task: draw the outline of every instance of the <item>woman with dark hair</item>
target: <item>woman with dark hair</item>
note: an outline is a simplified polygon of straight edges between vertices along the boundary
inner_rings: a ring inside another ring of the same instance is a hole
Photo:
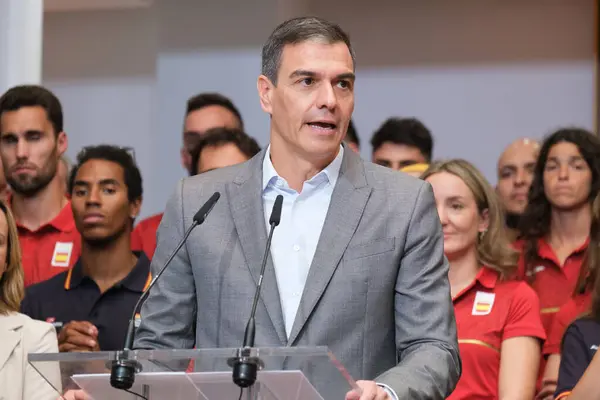
[[[530,283],[539,296],[542,309],[542,318],[547,332],[554,314],[577,292],[584,288],[590,267],[597,264],[598,255],[596,249],[600,244],[600,221],[592,217],[592,204],[600,190],[600,138],[585,130],[576,128],[558,130],[546,139],[542,145],[529,195],[529,202],[522,219],[521,227],[523,252],[519,264],[519,274]],[[592,249],[592,253],[587,254],[588,247]]]
[[[600,139],[588,131],[577,128],[565,128],[555,132],[546,139],[542,145],[529,194],[529,203],[521,219],[522,240],[517,245],[523,250],[519,262],[519,277],[528,281],[539,296],[542,320],[546,331],[550,335],[554,317],[564,305],[580,294],[584,293],[599,257],[598,249],[600,245],[600,215],[593,212],[593,204],[600,190]],[[553,357],[545,368],[543,387],[537,399],[547,399],[553,393],[556,382],[558,362]],[[548,355],[545,347],[544,353]]]
[[[595,275],[591,307],[590,312],[578,319],[569,326],[564,336],[561,347],[561,357],[557,389],[555,395],[557,399],[577,400],[582,399],[600,399],[600,385],[597,380],[600,373],[600,356],[597,350],[600,343],[600,274]]]

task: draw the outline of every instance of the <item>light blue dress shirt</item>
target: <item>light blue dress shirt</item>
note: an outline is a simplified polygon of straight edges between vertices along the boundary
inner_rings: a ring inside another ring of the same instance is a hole
[[[342,145],[335,159],[324,169],[304,183],[300,193],[290,187],[285,179],[278,175],[270,159],[270,145],[263,161],[263,201],[265,222],[269,231],[269,219],[276,196],[283,195],[283,203],[281,221],[274,234],[272,240],[271,255],[275,270],[287,336],[289,337],[295,318],[311,264],[313,259],[329,206],[334,188],[340,171],[344,150]]]

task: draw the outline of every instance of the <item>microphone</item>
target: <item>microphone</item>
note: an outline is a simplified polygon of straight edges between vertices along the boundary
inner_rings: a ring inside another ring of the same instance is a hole
[[[203,223],[208,215],[216,204],[220,197],[220,192],[215,192],[204,204],[194,216],[192,225],[187,230],[178,245],[168,258],[164,265],[152,280],[148,287],[142,294],[138,300],[133,310],[129,323],[123,351],[119,352],[118,359],[112,362],[110,380],[111,386],[117,389],[126,390],[130,389],[133,385],[135,378],[135,374],[141,370],[140,364],[136,361],[128,358],[128,353],[132,350],[135,333],[135,316],[139,311],[143,303],[147,298],[150,291],[164,272],[188,238],[194,228]]]
[[[270,228],[257,286],[255,292],[251,312],[246,326],[242,348],[238,350],[238,356],[228,359],[229,366],[233,367],[233,382],[242,389],[250,386],[254,384],[256,380],[259,367],[262,368],[263,364],[259,358],[255,357],[250,357],[250,349],[254,347],[255,335],[255,317],[257,305],[259,299],[267,261],[271,245],[272,238],[275,227],[279,225],[281,218],[283,195],[278,195],[275,200],[269,221]]]

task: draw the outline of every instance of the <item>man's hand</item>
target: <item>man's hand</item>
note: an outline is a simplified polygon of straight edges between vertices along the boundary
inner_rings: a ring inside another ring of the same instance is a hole
[[[362,394],[356,389],[351,391],[346,394],[345,400],[391,400],[390,396],[387,393],[384,389],[380,387],[373,381],[366,381],[358,381],[356,382],[362,392]]]
[[[98,330],[92,323],[85,321],[71,321],[62,328],[58,337],[59,349],[60,352],[75,352],[79,351],[83,352],[90,351],[100,351],[98,340]]]
[[[91,400],[91,398],[82,390],[69,390],[59,399],[57,400]]]

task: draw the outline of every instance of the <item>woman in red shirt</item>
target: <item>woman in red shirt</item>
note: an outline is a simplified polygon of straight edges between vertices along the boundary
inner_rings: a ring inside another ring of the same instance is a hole
[[[504,398],[530,400],[534,396],[541,346],[545,336],[539,313],[539,303],[535,292],[524,282],[506,280],[515,272],[518,255],[510,245],[502,211],[493,189],[480,172],[465,160],[451,160],[446,162],[434,163],[421,177],[432,185],[444,235],[444,252],[450,263],[449,277],[457,325],[463,372],[457,387],[449,399],[481,399]]]
[[[592,203],[600,191],[600,139],[595,135],[583,129],[570,128],[558,130],[548,137],[542,145],[529,194],[529,202],[521,220],[522,241],[517,245],[523,249],[519,264],[519,277],[528,281],[538,295],[541,305],[542,319],[547,333],[549,334],[553,318],[563,305],[577,292],[582,292],[589,269],[587,265],[582,266],[586,257],[587,249],[600,246],[599,238],[590,237],[590,232],[600,230],[600,223],[592,217]],[[592,265],[597,261],[589,259],[586,263]]]

